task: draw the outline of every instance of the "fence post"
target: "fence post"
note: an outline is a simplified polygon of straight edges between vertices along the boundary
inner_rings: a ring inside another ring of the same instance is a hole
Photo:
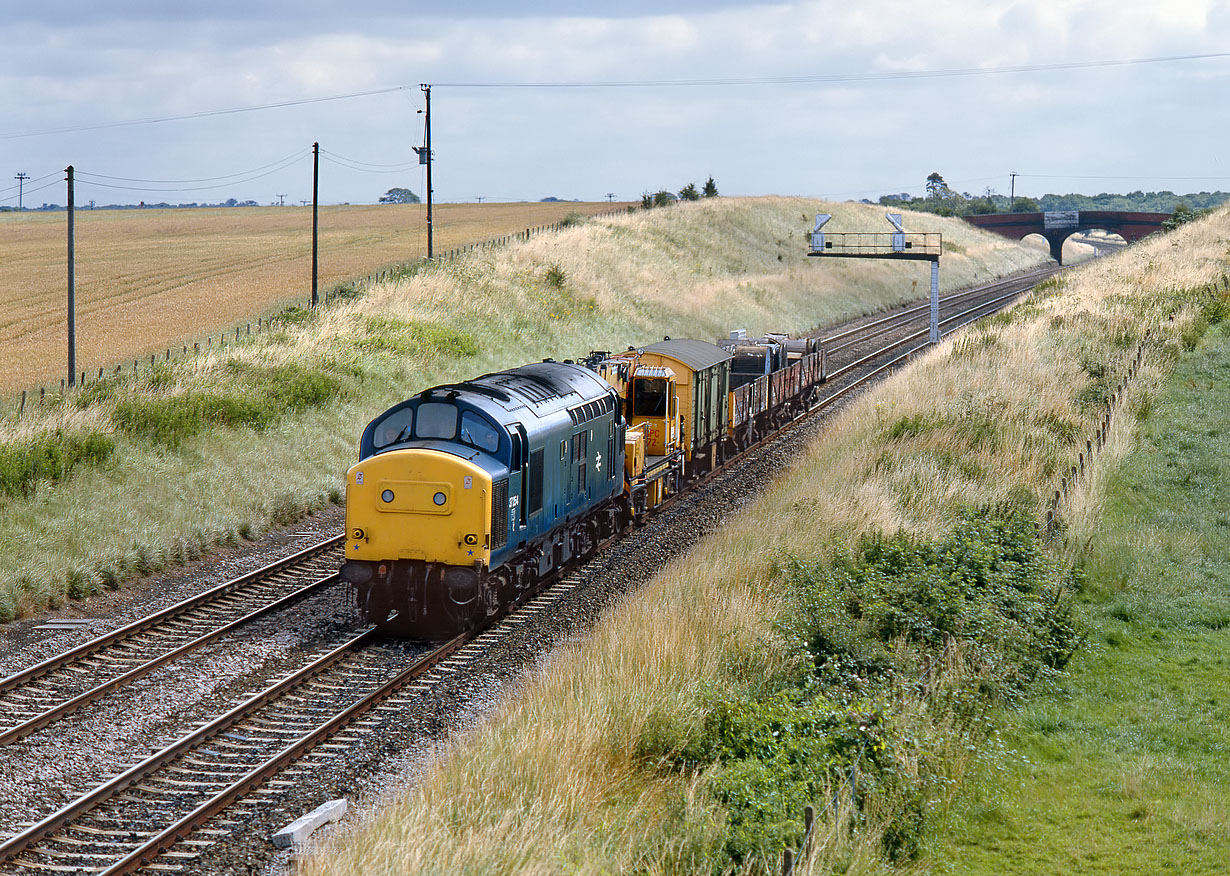
[[[26,404],[27,392],[23,389],[22,391],[19,411],[19,415],[24,413],[25,408]]]
[[[793,869],[794,858],[792,850],[787,848],[783,851],[781,875],[783,876],[791,876]]]
[[[805,832],[803,847],[801,851],[804,856],[810,853],[812,843],[815,818],[815,808],[810,804],[805,806],[804,814]]]

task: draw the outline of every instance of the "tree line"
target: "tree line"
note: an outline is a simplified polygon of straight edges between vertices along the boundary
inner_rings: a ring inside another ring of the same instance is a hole
[[[924,196],[919,197],[904,193],[883,195],[877,200],[881,206],[927,212],[945,216],[959,216],[1014,212],[1041,212],[1075,210],[1171,213],[1176,212],[1197,212],[1209,209],[1230,200],[1230,193],[1220,191],[1179,194],[1167,190],[1155,192],[1133,191],[1125,194],[1105,193],[1094,195],[1076,194],[1046,194],[1037,198],[1022,196],[1011,198],[988,188],[980,195],[957,191],[949,187],[940,172],[934,172],[927,177]]]

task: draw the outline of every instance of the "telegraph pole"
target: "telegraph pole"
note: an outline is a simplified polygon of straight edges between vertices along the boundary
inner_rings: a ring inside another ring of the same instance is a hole
[[[23,197],[24,181],[30,178],[25,172],[19,172],[14,178],[19,181],[19,211],[23,210]]]
[[[68,285],[67,294],[68,366],[68,387],[76,386],[75,338],[75,254],[74,231],[74,167],[70,165],[66,168],[67,182],[67,278]]]
[[[426,163],[427,242],[427,256],[430,260],[434,254],[432,167],[431,136],[431,121],[430,104],[431,88],[430,84],[421,84],[421,88],[425,95],[425,146],[420,152],[420,163]]]
[[[319,142],[314,142],[313,147],[312,234],[312,269],[311,302],[312,307],[316,307],[318,303],[318,192],[319,170]]]
[[[1019,174],[1016,172],[1010,172],[1010,207],[1009,212],[1012,212],[1015,200],[1014,192],[1015,188],[1015,179]]]

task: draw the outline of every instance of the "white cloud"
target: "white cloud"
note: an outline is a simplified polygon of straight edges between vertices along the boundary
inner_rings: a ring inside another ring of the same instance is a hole
[[[9,133],[153,117],[407,85],[407,92],[188,121],[0,141],[0,167],[31,172],[73,164],[126,176],[201,177],[257,166],[318,141],[338,153],[381,164],[406,160],[421,134],[419,82],[604,81],[734,78],[977,68],[1218,52],[1228,41],[1230,11],[1213,0],[1169,2],[1091,0],[860,2],[618,4],[538,3],[514,8],[485,1],[424,18],[391,1],[359,3],[342,16],[325,0],[265,3],[214,2],[195,12],[154,0],[101,5],[53,2],[23,8],[8,24],[12,47],[0,63],[0,103]],[[714,174],[725,193],[866,191],[886,181],[896,188],[937,168],[951,179],[981,180],[1013,170],[1081,174],[1105,171],[1163,177],[1216,173],[1226,126],[1214,112],[1226,90],[1230,61],[1223,60],[987,76],[818,84],[604,89],[438,89],[432,94],[440,196],[599,197],[611,190],[626,198]],[[371,200],[395,181],[330,166],[323,190],[334,200]],[[302,184],[302,169],[251,185],[259,201]],[[1183,187],[1160,179],[1130,187]],[[1229,180],[1197,186],[1230,188]],[[417,168],[407,181],[420,188]]]

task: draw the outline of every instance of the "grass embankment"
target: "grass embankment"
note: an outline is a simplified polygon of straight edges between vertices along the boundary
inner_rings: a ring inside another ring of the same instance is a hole
[[[361,426],[384,407],[428,386],[548,356],[562,358],[670,335],[714,338],[737,326],[753,331],[800,330],[910,299],[917,266],[819,263],[805,256],[805,236],[815,212],[832,212],[836,227],[861,228],[884,221],[875,208],[779,198],[709,201],[641,214],[596,220],[504,249],[484,251],[377,287],[366,296],[312,313],[300,310],[278,321],[273,332],[159,368],[135,380],[128,376],[90,386],[65,400],[0,425],[0,619],[10,619],[199,554],[215,542],[232,543],[340,498],[343,472],[352,463]],[[947,289],[1038,264],[1040,254],[952,220],[908,216],[910,228],[945,231],[944,285]]]
[[[1141,400],[1218,305],[1206,283],[1224,277],[1227,211],[1077,272],[1012,310],[966,331],[851,404],[776,486],[606,616],[590,638],[564,648],[481,728],[430,764],[415,791],[303,865],[306,874],[648,872],[775,871],[782,846],[799,841],[804,801],[817,804],[821,820],[811,872],[879,873],[912,863],[1002,716],[1037,681],[1062,668],[1080,639],[1071,621],[1073,580],[1065,561],[1096,521],[1099,476],[1125,454]],[[1043,550],[1036,528],[1051,492],[1103,418],[1114,387],[1146,335],[1151,339],[1128,405],[1119,408],[1088,487],[1075,491],[1063,509],[1059,550]]]
[[[1224,874],[1230,842],[1230,759],[1230,512],[1230,330],[1225,322],[1213,329],[1199,348],[1183,357],[1140,427],[1139,447],[1107,484],[1105,516],[1088,546],[1086,595],[1080,613],[1090,640],[1062,684],[1030,704],[1010,725],[1003,741],[1009,755],[989,762],[980,773],[979,792],[960,808],[950,835],[935,853],[936,869],[965,874]]]
[[[88,372],[179,347],[293,303],[305,304],[311,289],[311,209],[302,207],[78,211],[76,215],[77,355],[80,370]],[[65,300],[66,213],[0,213],[0,333],[6,340],[0,351],[0,393],[9,394],[61,379],[67,340]],[[321,290],[388,266],[411,262],[425,255],[425,209],[422,205],[327,206],[320,209],[319,280]],[[562,220],[571,213],[585,215],[618,207],[608,203],[537,203],[511,204],[440,204],[434,210],[436,253]]]

